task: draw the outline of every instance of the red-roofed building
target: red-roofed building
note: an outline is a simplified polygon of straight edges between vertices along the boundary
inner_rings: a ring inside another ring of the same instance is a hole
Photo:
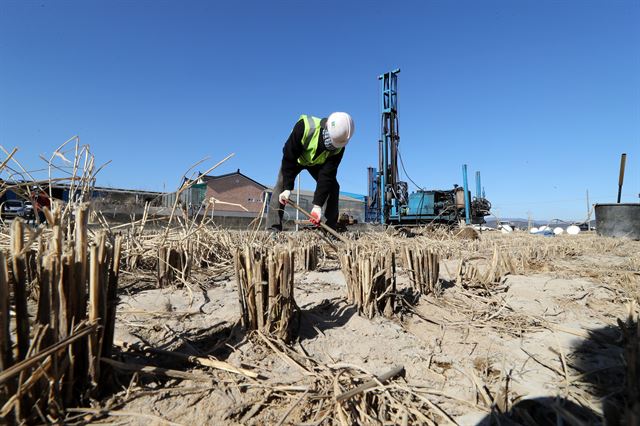
[[[265,191],[267,187],[243,174],[242,174],[239,169],[235,172],[217,176],[203,176],[202,181],[206,182],[205,202],[213,203],[214,212],[225,214],[227,212],[244,216],[257,216],[262,210]]]

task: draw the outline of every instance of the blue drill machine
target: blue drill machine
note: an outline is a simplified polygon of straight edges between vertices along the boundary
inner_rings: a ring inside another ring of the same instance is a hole
[[[480,172],[476,172],[476,196],[472,199],[471,194],[467,187],[467,165],[462,165],[463,177],[463,188],[456,185],[451,190],[428,190],[420,189],[409,194],[407,182],[399,180],[398,160],[399,130],[397,103],[397,75],[401,70],[397,69],[380,76],[382,99],[381,138],[379,142],[379,169],[368,167],[368,195],[366,199],[365,221],[381,223],[387,225],[414,225],[435,223],[448,224],[456,224],[463,220],[468,224],[480,224],[485,222],[484,217],[490,214],[491,205],[481,192]]]

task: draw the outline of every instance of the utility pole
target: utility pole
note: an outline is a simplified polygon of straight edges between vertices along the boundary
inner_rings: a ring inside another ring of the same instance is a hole
[[[587,218],[588,230],[591,231],[591,227],[590,225],[591,219],[590,221],[591,211],[589,197],[589,192],[587,188],[586,193],[587,212]]]

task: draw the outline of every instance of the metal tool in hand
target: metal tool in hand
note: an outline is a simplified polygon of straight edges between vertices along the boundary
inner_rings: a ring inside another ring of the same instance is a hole
[[[331,228],[321,221],[317,224],[330,234],[342,242],[347,242],[347,240]],[[311,220],[312,218],[311,214],[307,212],[299,206],[294,202],[290,200],[286,202],[304,215]]]

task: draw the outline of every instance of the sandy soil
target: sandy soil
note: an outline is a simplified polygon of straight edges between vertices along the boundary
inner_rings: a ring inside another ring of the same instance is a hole
[[[508,276],[489,289],[470,288],[454,283],[458,259],[448,259],[441,269],[442,293],[421,297],[413,306],[407,275],[398,270],[398,287],[407,301],[394,318],[362,318],[344,301],[345,281],[336,263],[327,263],[321,270],[296,274],[295,298],[301,311],[298,341],[291,347],[324,365],[353,364],[374,374],[381,374],[396,365],[404,365],[406,384],[428,390],[428,398],[452,418],[436,417],[436,423],[470,425],[489,421],[492,409],[508,412],[521,401],[560,396],[580,405],[577,416],[598,418],[603,413],[601,383],[594,383],[591,372],[616,368],[621,364],[616,320],[628,314],[621,292],[598,272],[609,267],[613,272],[629,266],[629,253],[638,253],[640,244],[632,242],[612,252],[591,252],[561,259],[539,268],[542,272]],[[144,343],[159,348],[202,356],[208,355],[255,371],[265,377],[255,381],[229,373],[196,366],[167,357],[123,355],[122,360],[209,374],[209,382],[160,378],[153,375],[116,376],[117,387],[100,402],[116,413],[97,421],[121,424],[164,424],[160,419],[183,425],[264,424],[294,424],[314,416],[305,405],[306,394],[278,391],[278,387],[311,385],[313,380],[254,336],[245,336],[236,324],[239,313],[235,279],[216,281],[203,274],[204,290],[156,289],[141,282],[128,286],[134,280],[125,276],[118,312],[116,340]],[[328,417],[324,424],[338,423],[336,419]]]

